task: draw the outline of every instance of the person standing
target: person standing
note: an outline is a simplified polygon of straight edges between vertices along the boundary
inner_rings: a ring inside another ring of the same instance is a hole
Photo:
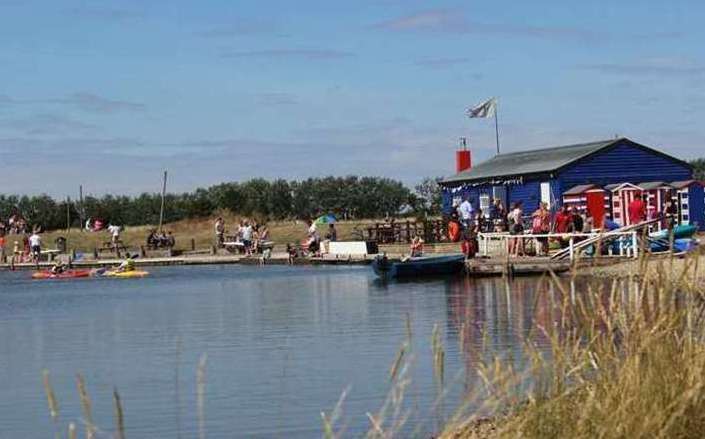
[[[538,209],[532,214],[532,234],[545,235],[550,232],[550,214],[548,210],[548,206],[546,202],[541,202]],[[536,238],[537,244],[537,255],[541,255],[548,256],[548,236],[541,236]]]
[[[507,231],[507,213],[505,208],[500,199],[495,198],[494,203],[494,217],[493,219],[494,231],[499,233]]]
[[[464,229],[468,230],[472,226],[472,222],[474,217],[474,209],[467,194],[463,199],[463,201],[459,207],[459,216]]]
[[[572,217],[570,214],[568,206],[564,204],[561,209],[556,215],[555,220],[554,231],[558,234],[562,235],[570,232],[572,224]],[[565,236],[561,236],[559,240],[561,248],[567,248],[569,241]]]
[[[508,221],[510,229],[510,234],[519,236],[524,234],[522,202],[519,201],[514,204],[512,210],[508,215]],[[509,249],[510,256],[514,256],[516,257],[524,255],[524,243],[523,238],[516,237],[510,240]]]
[[[574,209],[572,212],[572,225],[573,233],[583,233],[584,229],[584,221],[582,216],[578,209]],[[584,237],[574,237],[574,242],[578,242],[584,239]]]
[[[0,230],[0,263],[4,263],[5,261],[5,247],[6,243],[5,232],[4,228]]]
[[[245,252],[248,256],[252,254],[253,228],[249,221],[245,221],[243,226],[242,233],[242,241],[244,246]]]
[[[646,218],[646,202],[648,195],[644,193],[641,197],[637,196],[629,203],[628,207],[628,211],[629,221],[631,225],[642,223]]]
[[[215,222],[214,226],[215,230],[216,242],[217,247],[222,247],[224,240],[225,227],[225,223],[222,217],[218,217]]]
[[[29,243],[31,255],[34,262],[38,264],[41,253],[41,237],[36,229],[35,229],[33,233],[29,238]]]
[[[111,235],[111,241],[114,247],[117,248],[120,238],[120,230],[121,230],[120,226],[114,225],[110,224],[112,225],[109,225],[107,230]]]
[[[674,227],[676,222],[677,214],[677,208],[675,203],[674,203],[672,194],[668,193],[666,199],[663,212],[663,221],[662,228],[666,228],[670,232]]]
[[[307,238],[306,247],[309,252],[314,254],[318,252],[320,248],[320,236],[317,230],[316,223],[312,220],[310,218],[307,222],[308,227],[307,234]]]

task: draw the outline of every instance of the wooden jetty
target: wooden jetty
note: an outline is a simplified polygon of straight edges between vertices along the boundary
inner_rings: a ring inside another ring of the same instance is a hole
[[[230,265],[234,264],[247,265],[325,265],[358,266],[371,264],[374,255],[361,256],[337,257],[327,255],[322,257],[302,257],[291,259],[284,253],[274,253],[271,258],[264,260],[259,256],[227,255],[214,255],[141,258],[135,259],[135,265],[142,267],[159,266]],[[597,260],[587,259],[579,261],[556,260],[548,257],[523,257],[517,258],[495,257],[478,257],[466,260],[466,273],[471,276],[505,276],[540,275],[551,271],[555,273],[567,272],[572,266],[580,267],[604,264],[612,264],[622,259]],[[92,268],[113,267],[120,263],[121,259],[104,259],[92,260],[84,260],[72,261],[71,265],[75,268]],[[0,264],[0,270],[30,270],[50,268],[53,264],[49,262],[41,262],[37,264],[32,263]],[[402,254],[387,254],[391,260],[401,260]]]

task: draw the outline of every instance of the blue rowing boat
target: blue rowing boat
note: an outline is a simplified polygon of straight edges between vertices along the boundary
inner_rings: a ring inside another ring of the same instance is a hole
[[[461,272],[465,266],[465,257],[463,254],[455,255],[448,255],[413,257],[405,260],[392,262],[385,256],[379,256],[374,259],[372,263],[373,270],[379,277],[390,278],[406,278],[427,276],[457,274]]]

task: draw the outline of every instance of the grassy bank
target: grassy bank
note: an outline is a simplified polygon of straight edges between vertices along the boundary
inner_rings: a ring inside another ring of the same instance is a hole
[[[186,220],[164,225],[164,231],[172,231],[176,239],[176,250],[190,250],[192,238],[195,242],[196,248],[201,249],[208,248],[214,244],[214,218]],[[87,232],[76,229],[51,231],[42,234],[44,248],[54,248],[56,237],[65,237],[68,241],[68,248],[90,253],[94,248],[101,248],[105,242],[110,241],[110,236],[107,231],[95,232]],[[289,242],[299,242],[306,237],[307,227],[303,221],[277,221],[267,223],[271,238],[275,243],[284,245]],[[150,229],[156,229],[155,224],[136,227],[127,227],[121,234],[121,239],[128,248],[138,248],[145,243]],[[344,240],[352,239],[354,229],[362,230],[375,221],[363,220],[361,221],[342,221],[336,225],[339,239]],[[222,215],[226,222],[226,229],[228,233],[235,231],[241,218],[233,215]],[[22,243],[22,236],[10,235],[6,239],[8,252],[12,250],[14,240]],[[327,225],[320,225],[319,230],[322,236],[326,233]]]

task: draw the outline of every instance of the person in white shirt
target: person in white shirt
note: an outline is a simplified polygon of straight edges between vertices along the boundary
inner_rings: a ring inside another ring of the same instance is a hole
[[[317,229],[315,222],[311,220],[306,221],[308,225],[307,238],[307,249],[312,252],[316,252],[319,250],[320,240],[320,236]]]
[[[245,221],[245,222],[242,228],[242,241],[247,255],[250,255],[252,250],[253,228],[249,221]]]
[[[471,227],[474,216],[474,209],[471,202],[466,195],[463,200],[458,209],[461,222],[465,228],[465,229],[469,229]]]
[[[32,257],[38,262],[41,252],[41,237],[36,230],[29,238],[29,243]]]
[[[218,217],[215,222],[215,232],[217,245],[220,247],[223,244],[224,240],[225,227],[225,223],[222,217]]]
[[[119,226],[114,225],[110,225],[107,230],[111,235],[112,242],[113,244],[117,244],[119,240],[120,233],[121,227]]]

